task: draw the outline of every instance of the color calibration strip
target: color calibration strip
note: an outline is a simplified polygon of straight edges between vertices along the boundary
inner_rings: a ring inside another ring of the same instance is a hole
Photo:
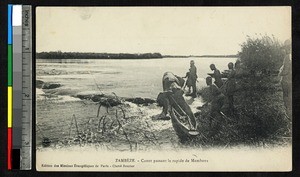
[[[31,6],[13,5],[8,5],[8,170],[17,169],[27,170],[31,169],[31,162],[32,118],[32,96],[31,92],[32,84],[32,62],[31,39]]]
[[[8,169],[11,170],[12,168],[12,115],[13,117],[12,112],[13,112],[12,107],[13,96],[12,93],[12,67],[13,61],[12,56],[13,58],[12,47],[12,8],[13,6],[12,5],[8,5],[8,154]]]

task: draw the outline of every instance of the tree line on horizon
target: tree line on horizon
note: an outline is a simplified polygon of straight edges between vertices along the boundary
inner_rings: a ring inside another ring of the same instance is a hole
[[[43,59],[142,59],[159,58],[163,58],[163,56],[159,53],[143,53],[139,54],[123,53],[93,53],[89,52],[85,53],[77,52],[66,52],[57,51],[53,52],[44,52],[36,53],[36,58]]]
[[[142,54],[136,53],[104,53],[84,52],[66,52],[56,51],[52,51],[50,52],[42,52],[36,53],[36,57],[39,59],[141,59],[162,58],[179,58],[200,57],[207,57],[222,58],[233,57],[237,57],[237,55],[198,55],[200,56],[192,55],[186,55],[188,56],[182,55],[163,55],[159,53],[140,53]]]

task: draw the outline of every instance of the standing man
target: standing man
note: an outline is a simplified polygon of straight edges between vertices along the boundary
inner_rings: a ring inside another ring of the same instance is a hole
[[[215,79],[214,83],[220,88],[223,84],[222,79],[221,80],[222,76],[220,72],[213,63],[212,65],[211,63],[210,68],[213,72],[212,74],[208,74],[210,75]]]
[[[292,103],[291,105],[292,99],[292,75],[291,56],[291,42],[290,40],[286,40],[284,43],[283,49],[285,53],[284,62],[283,60],[283,65],[279,74],[282,78],[281,77],[281,82],[283,93],[283,99],[285,106],[290,114],[291,110],[292,110]]]
[[[190,63],[189,76],[191,84],[193,90],[191,94],[192,97],[195,98],[197,97],[196,89],[197,73],[197,67],[196,69],[194,60],[191,60]]]
[[[229,71],[227,83],[226,88],[226,95],[228,99],[229,105],[229,110],[231,115],[235,114],[234,113],[234,99],[233,97],[235,90],[236,85],[235,76],[234,64],[231,61],[229,64],[228,62],[228,67]]]

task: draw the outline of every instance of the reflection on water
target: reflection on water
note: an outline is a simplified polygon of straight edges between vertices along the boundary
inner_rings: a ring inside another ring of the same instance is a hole
[[[38,59],[37,58],[36,63],[78,63],[78,64],[82,63],[86,63],[90,62],[88,60],[76,59]]]

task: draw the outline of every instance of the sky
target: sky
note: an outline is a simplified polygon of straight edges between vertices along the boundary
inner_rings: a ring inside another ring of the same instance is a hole
[[[291,38],[291,7],[272,7],[267,7],[38,7],[36,10],[36,52],[49,51],[76,52],[139,53],[151,53],[158,52],[164,55],[224,55],[235,54],[241,49],[240,45],[246,40],[247,36],[256,37],[260,35],[273,35],[283,42],[287,39]]]

